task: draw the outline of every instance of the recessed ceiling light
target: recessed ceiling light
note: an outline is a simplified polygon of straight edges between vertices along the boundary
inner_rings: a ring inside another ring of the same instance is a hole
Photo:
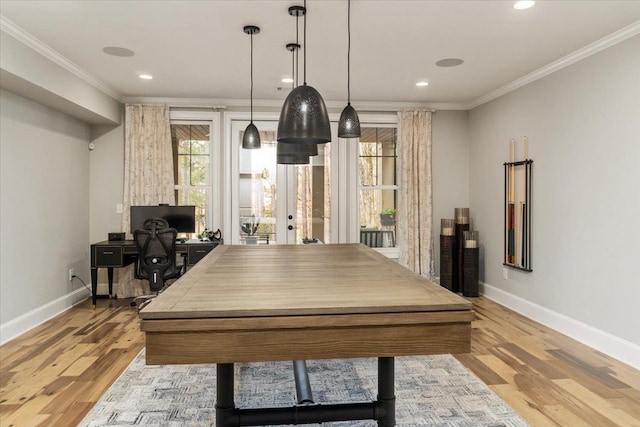
[[[293,78],[287,77],[283,78],[281,80],[282,83],[293,83]]]
[[[153,79],[153,76],[148,74],[140,74],[139,77],[140,79],[149,80]]]
[[[517,1],[513,6],[514,9],[521,10],[527,9],[532,7],[535,5],[535,1],[531,0],[524,0],[520,1]]]
[[[436,62],[435,64],[440,67],[453,67],[461,65],[465,61],[459,58],[445,58]]]
[[[429,86],[428,85],[429,83],[425,81],[420,81],[416,83],[416,86],[421,87]]]
[[[131,50],[126,48],[110,46],[108,47],[103,48],[103,52],[104,52],[109,55],[121,57],[130,57],[135,55],[135,53]]]

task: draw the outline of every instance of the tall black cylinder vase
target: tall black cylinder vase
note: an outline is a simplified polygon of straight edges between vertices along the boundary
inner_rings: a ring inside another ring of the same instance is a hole
[[[464,251],[463,259],[464,279],[462,292],[465,297],[479,297],[479,248],[465,248]]]
[[[456,240],[454,254],[453,277],[452,292],[462,292],[464,280],[463,261],[464,237],[464,232],[470,230],[469,217],[469,208],[455,208],[455,234]]]
[[[456,245],[455,234],[455,223],[454,219],[441,219],[440,250],[440,285],[448,290],[452,290],[453,284],[453,262]]]
[[[463,258],[462,262],[463,266],[463,281],[462,292],[465,297],[479,297],[479,231],[464,231],[464,238]]]

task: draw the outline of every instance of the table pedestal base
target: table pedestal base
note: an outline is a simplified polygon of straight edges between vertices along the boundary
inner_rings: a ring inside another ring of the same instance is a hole
[[[394,357],[379,357],[378,362],[378,396],[376,401],[357,403],[321,404],[271,408],[254,408],[240,409],[235,407],[234,398],[234,363],[222,364],[216,364],[217,374],[216,426],[223,427],[258,426],[262,425],[303,424],[373,419],[378,421],[378,427],[390,427],[395,425],[394,365]]]

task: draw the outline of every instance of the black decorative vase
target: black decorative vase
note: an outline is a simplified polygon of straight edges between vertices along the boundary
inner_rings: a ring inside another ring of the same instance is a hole
[[[455,236],[448,236],[440,235],[440,285],[449,290],[453,290],[453,264],[455,248]]]
[[[464,280],[463,261],[464,237],[464,232],[470,230],[469,217],[469,208],[455,208],[455,235],[456,239],[453,262],[453,269],[452,292],[461,292],[463,287]]]
[[[456,246],[455,229],[455,224],[453,219],[441,219],[440,250],[440,286],[452,291],[453,283],[454,255]]]
[[[463,265],[464,275],[462,292],[465,297],[479,297],[479,248],[463,248]]]

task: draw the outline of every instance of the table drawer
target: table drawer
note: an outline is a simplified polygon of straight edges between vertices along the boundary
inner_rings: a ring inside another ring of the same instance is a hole
[[[188,257],[187,261],[188,265],[194,265],[198,262],[205,256],[214,248],[214,244],[199,244],[195,245],[189,245],[187,250],[188,252]]]
[[[95,254],[96,266],[102,267],[106,267],[113,266],[117,267],[122,265],[123,253],[123,247],[96,247],[95,249],[96,253]]]

